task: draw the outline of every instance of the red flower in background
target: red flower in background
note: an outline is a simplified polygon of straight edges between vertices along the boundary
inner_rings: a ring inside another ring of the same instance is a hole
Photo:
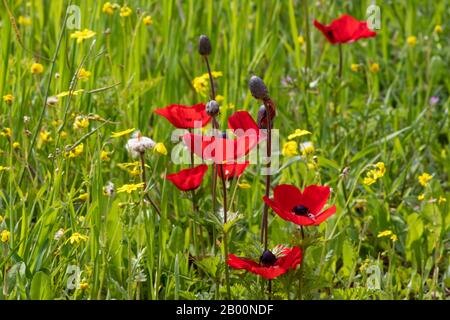
[[[368,38],[376,36],[376,32],[370,30],[367,26],[367,22],[358,20],[348,15],[342,15],[339,19],[333,20],[331,24],[327,25],[323,25],[316,20],[314,22],[315,27],[321,31],[330,43],[334,44],[338,44],[349,43],[354,42],[362,38]]]
[[[278,257],[268,250],[265,251],[261,257],[259,262],[244,258],[240,258],[232,254],[229,254],[227,264],[234,269],[243,269],[255,274],[260,275],[266,279],[273,279],[287,272],[291,269],[295,269],[302,261],[302,250],[298,247],[294,247],[292,248],[283,248],[280,254]]]
[[[240,136],[235,139],[231,139],[219,137],[199,135],[199,134],[188,133],[183,136],[183,140],[189,150],[204,160],[213,160],[216,164],[220,164],[224,162],[232,162],[248,154],[258,144],[259,140],[258,136],[254,135],[244,135]]]
[[[270,199],[264,195],[263,199],[266,204],[270,206],[282,219],[292,222],[298,225],[308,226],[311,225],[318,225],[336,212],[336,208],[334,205],[326,210],[321,212],[327,201],[330,194],[330,188],[328,187],[313,185],[306,187],[303,192],[294,186],[285,184],[275,187],[274,192],[274,199]]]
[[[193,107],[175,104],[162,108],[154,110],[155,113],[160,115],[164,117],[168,120],[177,128],[183,129],[187,129],[194,128],[194,122],[201,122],[203,128],[212,118],[206,113],[206,107],[204,103],[194,105]]]
[[[183,191],[188,191],[197,189],[201,185],[203,178],[205,174],[208,169],[208,165],[203,164],[196,167],[182,170],[177,173],[166,175],[166,179],[170,180],[177,188]]]
[[[247,162],[243,163],[229,163],[221,165],[222,169],[218,168],[217,171],[219,177],[224,178],[227,180],[234,179],[232,178],[237,178],[242,175],[245,170],[249,164],[248,160]],[[223,177],[222,174],[222,170],[223,172]]]

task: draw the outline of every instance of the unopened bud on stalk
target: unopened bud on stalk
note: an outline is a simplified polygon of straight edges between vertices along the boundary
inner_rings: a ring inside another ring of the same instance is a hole
[[[257,120],[257,124],[260,129],[267,129],[267,117],[266,106],[262,104],[258,112]],[[271,118],[271,130],[273,127],[273,121],[274,115],[272,115]]]
[[[256,76],[252,76],[249,82],[249,88],[250,90],[252,95],[257,99],[263,100],[268,98],[268,90],[262,79]]]
[[[220,107],[217,101],[213,100],[210,100],[206,105],[206,113],[210,116],[215,116],[219,113],[220,109]]]
[[[205,56],[209,55],[211,52],[212,51],[210,39],[205,35],[201,35],[199,39],[198,52],[199,50],[200,55]]]

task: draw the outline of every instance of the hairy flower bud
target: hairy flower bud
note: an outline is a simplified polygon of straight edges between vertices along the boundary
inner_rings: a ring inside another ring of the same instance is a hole
[[[206,113],[210,116],[215,116],[219,113],[220,109],[220,107],[217,101],[213,100],[210,100],[206,105]]]
[[[210,39],[205,35],[201,35],[199,39],[198,51],[202,56],[206,56],[210,54],[212,50],[211,45]]]
[[[252,95],[257,99],[263,100],[268,98],[268,90],[262,79],[256,76],[252,76],[249,82],[249,88],[250,90]]]

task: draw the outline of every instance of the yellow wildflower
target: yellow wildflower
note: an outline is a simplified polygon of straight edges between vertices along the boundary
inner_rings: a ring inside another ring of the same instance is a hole
[[[432,175],[431,175],[427,173],[424,173],[418,177],[418,180],[421,185],[425,187],[428,186],[428,182],[433,178]]]
[[[378,170],[377,171],[377,178],[380,178],[384,176],[386,170],[385,165],[383,162],[379,162],[375,164],[375,165]]]
[[[89,194],[87,193],[83,193],[79,195],[78,198],[79,200],[83,201],[87,201],[89,198]]]
[[[224,100],[224,96],[222,95],[217,95],[215,100],[217,100],[215,101],[219,103],[219,104],[223,102]]]
[[[79,80],[85,81],[89,80],[89,79],[92,74],[91,72],[86,70],[85,68],[81,68],[79,71],[77,76]]]
[[[434,32],[437,33],[442,33],[443,31],[443,29],[441,25],[436,25],[434,29]]]
[[[417,38],[414,36],[409,36],[407,39],[407,44],[412,47],[416,45],[417,43]]]
[[[384,230],[386,231],[379,232],[377,236],[378,238],[390,236],[394,233],[390,230]]]
[[[73,126],[73,127],[75,130],[87,128],[89,125],[89,120],[87,117],[81,116],[77,116],[75,119]]]
[[[301,35],[299,35],[297,39],[298,42],[300,46],[303,46],[305,44],[305,40],[303,36]]]
[[[168,152],[164,144],[162,143],[156,143],[155,148],[154,146],[154,151],[163,155],[167,155],[168,153]]]
[[[18,142],[14,142],[12,145],[13,149],[20,149],[20,143]]]
[[[289,141],[284,144],[282,150],[282,155],[288,157],[298,155],[298,145],[296,141]]]
[[[425,194],[421,194],[416,198],[420,201],[423,201],[425,198]]]
[[[113,15],[115,11],[119,6],[116,4],[111,4],[109,1],[105,3],[104,4],[102,8],[102,12],[109,15]]]
[[[132,11],[133,10],[126,5],[124,6],[120,9],[120,16],[123,17],[127,17],[131,15]]]
[[[439,205],[448,201],[447,200],[445,197],[441,196],[440,196],[438,200],[438,203]]]
[[[67,153],[66,152],[66,157],[71,158],[75,158],[82,154],[84,150],[84,144],[82,143],[78,145],[73,149],[71,150]]]
[[[51,136],[50,132],[49,132],[46,130],[41,130],[39,134],[39,136],[42,142],[47,142],[45,143],[53,141],[53,138]]]
[[[393,242],[395,242],[399,239],[398,238],[396,234],[392,234],[390,238]]]
[[[293,133],[288,136],[288,140],[291,140],[296,138],[299,137],[310,134],[312,133],[306,130],[300,129],[296,129]]]
[[[250,189],[251,187],[252,186],[248,183],[242,182],[244,183],[238,183],[238,187],[242,189]]]
[[[31,73],[34,74],[42,74],[44,70],[44,68],[42,64],[38,63],[33,63],[31,67]]]
[[[32,23],[32,21],[30,17],[22,16],[22,15],[18,17],[18,24],[21,25],[26,26],[30,26]]]
[[[202,95],[202,96],[206,96],[210,81],[209,80],[209,75],[210,74],[206,73],[192,80],[192,84],[196,92]],[[218,78],[223,76],[223,73],[219,71],[215,71],[211,72],[211,74],[214,79]]]
[[[85,91],[82,89],[78,90],[70,91],[66,91],[62,92],[55,96],[58,98],[59,98],[71,95],[72,96],[76,96]]]
[[[80,234],[81,233],[75,232],[70,236],[68,240],[71,243],[69,244],[74,244],[74,243],[78,244],[82,241],[84,241],[84,242],[88,240],[88,236]]]
[[[361,65],[359,64],[351,64],[351,70],[354,72],[359,72],[361,68]]]
[[[64,139],[67,138],[68,134],[66,131],[61,131],[60,136],[63,140]]]
[[[143,18],[143,22],[145,26],[149,26],[153,24],[153,20],[151,16],[149,15]]]
[[[131,194],[131,192],[135,191],[144,187],[144,183],[142,182],[143,183],[133,184],[126,184],[118,188],[117,191],[119,193],[126,192],[130,194]]]
[[[6,104],[10,105],[12,104],[14,100],[14,96],[12,94],[8,94],[3,96],[3,100]]]
[[[85,40],[94,37],[96,34],[96,32],[86,29],[82,30],[84,31],[76,31],[71,34],[70,37],[77,40],[77,43],[81,43]]]
[[[383,162],[379,162],[374,165],[375,167],[376,168],[371,170],[365,175],[367,176],[363,179],[363,183],[368,186],[375,183],[379,178],[383,177],[386,171],[386,170],[385,166]]]
[[[6,243],[9,241],[10,237],[10,232],[7,230],[3,230],[0,234],[0,238],[1,242]]]
[[[82,281],[81,283],[80,281],[79,287],[82,291],[83,289],[83,291],[88,289],[89,287],[89,286],[88,282],[84,281]]]
[[[0,132],[0,136],[1,135],[5,137],[11,137],[12,133],[12,132],[11,128],[8,127],[1,130],[3,131]]]
[[[135,128],[130,128],[132,129],[129,129],[117,132],[112,132],[111,137],[113,138],[117,138],[122,136],[127,135],[135,131]]]
[[[307,156],[312,154],[316,151],[315,150],[314,146],[312,142],[305,142],[301,144],[300,145],[300,150],[302,151],[302,155],[305,156]]]
[[[110,159],[109,152],[108,152],[104,150],[102,150],[100,156],[101,160],[104,161],[110,161]]]
[[[380,65],[377,63],[372,63],[370,66],[370,72],[374,73],[378,73],[380,69]]]

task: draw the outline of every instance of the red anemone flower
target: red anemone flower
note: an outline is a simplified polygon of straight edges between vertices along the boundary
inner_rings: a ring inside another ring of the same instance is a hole
[[[173,174],[166,175],[166,179],[170,180],[177,188],[183,191],[188,191],[197,189],[201,185],[203,178],[205,174],[208,169],[208,165],[203,164],[196,167],[182,170],[180,172]]]
[[[244,163],[228,163],[221,165],[222,169],[218,168],[217,171],[219,177],[224,178],[227,180],[234,179],[232,178],[237,178],[242,175],[245,170],[249,164],[248,160]],[[222,175],[222,171],[223,169],[223,177]]]
[[[203,127],[209,122],[211,118],[206,112],[206,107],[204,103],[200,103],[193,106],[187,106],[175,104],[162,108],[154,110],[155,113],[160,115],[164,117],[172,123],[176,128],[185,129],[195,128],[194,123],[197,122],[201,122],[201,126]]]
[[[232,162],[247,155],[258,144],[259,140],[258,136],[254,135],[245,135],[239,136],[235,139],[229,139],[220,137],[199,135],[200,134],[187,133],[183,136],[183,140],[189,150],[204,160],[213,160],[215,164],[220,164],[224,162]]]
[[[298,247],[291,248],[284,248],[281,252],[281,256],[277,257],[267,249],[261,257],[259,262],[244,258],[240,258],[232,254],[229,254],[227,264],[234,269],[243,269],[255,274],[260,275],[266,279],[273,279],[287,272],[291,269],[295,269],[302,261],[302,250]]]
[[[325,205],[330,194],[330,187],[313,185],[306,187],[303,192],[294,186],[285,184],[275,187],[274,192],[274,199],[270,199],[264,195],[263,199],[266,204],[270,206],[282,219],[292,222],[298,225],[308,226],[313,225],[318,225],[336,212],[336,208],[334,205],[322,212],[321,211]]]
[[[229,128],[233,130],[235,135],[239,137],[239,136],[256,134],[258,138],[258,142],[266,138],[265,131],[261,130],[251,116],[247,111],[237,111],[231,115],[228,119],[228,124]]]
[[[362,38],[366,38],[375,37],[376,33],[368,28],[367,22],[358,20],[348,15],[342,15],[339,19],[333,20],[331,24],[327,25],[323,25],[316,20],[314,22],[315,27],[321,31],[330,43],[335,44],[341,44],[354,42]]]

